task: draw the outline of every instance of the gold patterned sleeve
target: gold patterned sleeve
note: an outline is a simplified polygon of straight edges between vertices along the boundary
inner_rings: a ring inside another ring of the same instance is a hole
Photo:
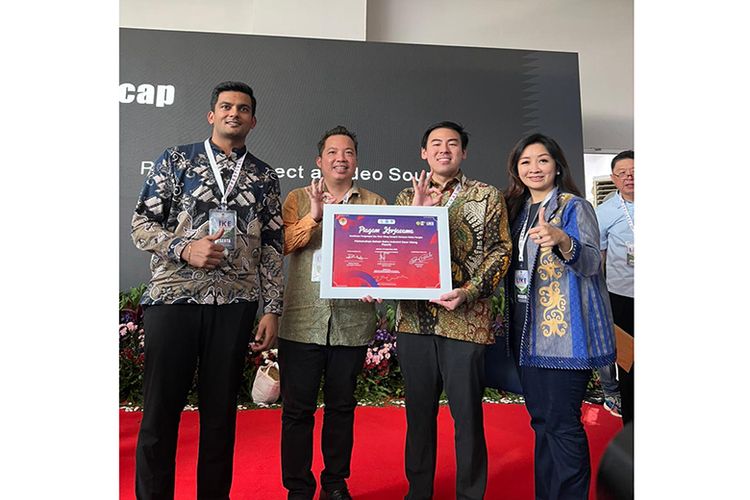
[[[481,263],[469,281],[465,283],[463,287],[467,292],[467,302],[491,296],[507,272],[510,265],[512,246],[509,228],[506,204],[501,192],[495,188],[490,187],[487,200],[487,207],[483,240],[484,255]]]
[[[300,193],[297,189],[287,195],[282,208],[282,215],[284,226],[284,254],[287,255],[297,250],[306,246],[310,240],[313,229],[319,225],[307,214],[300,218],[298,213],[299,211],[299,202],[298,197]],[[306,195],[303,189],[302,193]]]
[[[407,206],[411,205],[413,197],[413,188],[408,188],[401,191],[397,196],[394,204],[396,205]]]

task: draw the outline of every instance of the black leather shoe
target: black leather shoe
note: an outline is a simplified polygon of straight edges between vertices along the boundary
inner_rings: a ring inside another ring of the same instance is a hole
[[[352,497],[348,491],[347,486],[342,488],[333,490],[328,492],[321,490],[320,500],[352,500]]]

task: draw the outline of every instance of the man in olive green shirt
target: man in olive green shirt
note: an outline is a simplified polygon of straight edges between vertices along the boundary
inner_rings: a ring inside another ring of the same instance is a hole
[[[363,366],[368,344],[376,330],[375,305],[353,300],[329,300],[320,298],[320,257],[323,205],[327,203],[382,205],[386,203],[382,197],[356,185],[353,179],[357,166],[357,137],[344,127],[339,126],[326,132],[318,145],[317,165],[323,174],[320,181],[313,180],[310,186],[293,190],[286,198],[282,210],[285,231],[283,252],[290,256],[284,308],[280,323],[279,350],[281,393],[283,401],[281,451],[283,485],[289,490],[288,498],[312,500],[316,490],[316,481],[311,471],[314,418],[320,381],[323,377],[324,413],[321,443],[325,467],[321,474],[321,498],[350,499],[345,480],[349,477],[353,438],[354,409],[357,403],[354,394],[357,377]]]

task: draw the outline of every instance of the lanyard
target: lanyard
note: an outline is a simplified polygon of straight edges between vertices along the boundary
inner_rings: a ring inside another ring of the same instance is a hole
[[[452,205],[462,188],[462,186],[459,182],[454,189],[452,193],[445,206],[447,208],[448,208]]]
[[[624,198],[622,198],[621,194],[617,193],[620,199],[620,205],[625,215],[628,224],[630,228],[632,233],[634,234],[634,222],[629,212],[625,203]]]
[[[526,216],[520,235],[519,240],[519,263],[524,261],[525,246],[528,235],[527,230],[531,209],[529,206],[529,210]],[[543,200],[540,205],[539,210],[547,205],[553,195],[554,191],[550,191]],[[535,222],[532,221],[532,227]],[[537,210],[537,217],[539,212]]]
[[[242,165],[246,156],[247,152],[236,162],[233,174],[227,187],[226,190],[214,155],[208,139],[206,139],[204,143],[205,150],[211,166],[214,177],[222,195],[221,204],[221,208],[225,211],[227,204],[226,202],[228,194],[232,191],[238,179]]]

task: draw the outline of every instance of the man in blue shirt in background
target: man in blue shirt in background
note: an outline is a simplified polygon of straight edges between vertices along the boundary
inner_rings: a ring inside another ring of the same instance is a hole
[[[612,307],[614,323],[634,337],[634,151],[628,150],[615,155],[611,163],[611,177],[617,189],[616,193],[596,208],[600,231],[600,248],[606,272],[606,281]],[[633,380],[634,366],[628,372],[618,368],[619,389],[621,400],[621,410],[615,395],[608,394],[607,377],[610,376],[613,384],[618,383],[614,378],[615,364],[600,370],[600,375],[605,392],[605,407],[616,416],[621,411],[623,425],[633,421]]]

